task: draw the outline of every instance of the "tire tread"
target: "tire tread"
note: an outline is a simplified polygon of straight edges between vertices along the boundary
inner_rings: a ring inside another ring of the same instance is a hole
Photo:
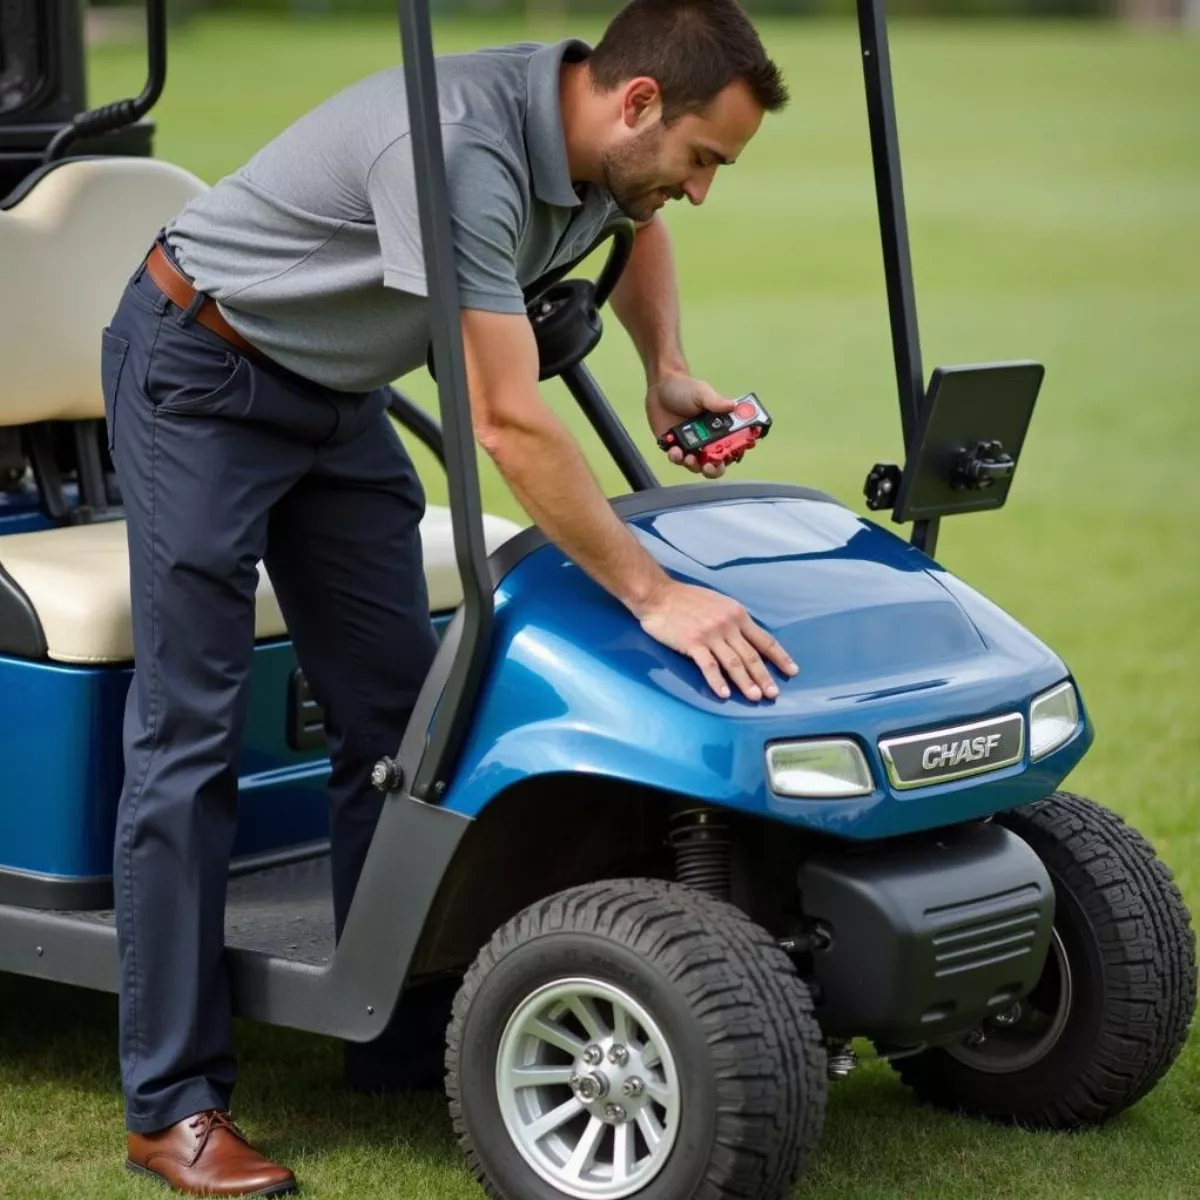
[[[715,1066],[718,1107],[714,1152],[695,1200],[782,1197],[788,1195],[820,1138],[826,1111],[826,1060],[808,989],[796,974],[792,962],[767,933],[732,905],[674,883],[649,879],[622,879],[568,889],[533,905],[501,927],[472,963],[457,997],[447,1035],[447,1087],[454,1130],[475,1177],[493,1200],[510,1200],[490,1178],[464,1119],[458,1067],[467,1012],[484,978],[508,954],[539,935],[560,931],[593,933],[612,938],[655,962],[681,991],[704,1028]]]
[[[900,1077],[927,1103],[1034,1126],[1060,1129],[1103,1123],[1141,1100],[1169,1070],[1186,1043],[1197,1000],[1196,940],[1186,905],[1171,873],[1142,834],[1115,813],[1080,795],[1059,791],[1041,801],[996,816],[996,820],[1027,840],[1084,910],[1103,964],[1105,1002],[1090,1061],[1055,1094],[1027,1104],[1018,1112],[997,1111],[996,1094],[983,1087],[978,1096],[961,1094],[943,1052],[931,1052],[896,1062]]]

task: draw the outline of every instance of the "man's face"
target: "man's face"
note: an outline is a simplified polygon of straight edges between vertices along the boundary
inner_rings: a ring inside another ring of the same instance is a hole
[[[623,212],[634,221],[648,221],[668,200],[687,198],[693,205],[702,203],[711,185],[717,166],[734,161],[757,131],[764,114],[747,86],[739,80],[729,85],[700,112],[687,114],[668,127],[661,122],[661,98],[653,81],[633,81],[627,89],[620,135],[603,156],[604,183]]]

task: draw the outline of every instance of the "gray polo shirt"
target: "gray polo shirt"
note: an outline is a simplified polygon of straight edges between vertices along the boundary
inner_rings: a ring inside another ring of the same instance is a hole
[[[292,124],[240,169],[194,200],[168,225],[168,236],[181,265],[200,289],[213,297],[235,329],[279,363],[313,380],[343,391],[366,391],[396,379],[425,363],[429,337],[425,280],[403,71],[398,65],[355,83]],[[501,313],[524,313],[523,288],[543,273],[584,253],[615,207],[608,191],[595,186],[573,187],[566,155],[558,88],[560,62],[587,54],[588,44],[571,38],[555,45],[521,44],[438,58],[440,109],[461,304]]]

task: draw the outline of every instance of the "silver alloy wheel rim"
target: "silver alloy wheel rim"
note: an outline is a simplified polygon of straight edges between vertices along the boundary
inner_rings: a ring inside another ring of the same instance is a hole
[[[677,1137],[683,1097],[673,1052],[654,1017],[624,989],[598,979],[575,977],[549,983],[527,997],[510,1016],[500,1040],[494,1072],[500,1111],[513,1143],[534,1172],[564,1195],[581,1200],[617,1200],[643,1190],[665,1167]]]
[[[967,1066],[989,1074],[1010,1074],[1027,1068],[1042,1060],[1060,1040],[1071,1012],[1073,997],[1073,980],[1069,961],[1056,926],[1052,931],[1051,948],[1059,976],[1057,1002],[1053,1014],[1033,1009],[1027,998],[1014,1008],[1020,1010],[1016,1020],[1007,1025],[997,1025],[994,1018],[988,1020],[973,1033],[983,1033],[983,1040],[973,1046],[968,1038],[945,1047],[950,1055]]]

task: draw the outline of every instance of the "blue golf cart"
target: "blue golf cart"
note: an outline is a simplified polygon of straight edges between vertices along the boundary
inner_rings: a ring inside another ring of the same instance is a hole
[[[631,227],[606,230],[607,260],[595,281],[559,271],[527,295],[545,377],[561,377],[629,485],[610,504],[671,575],[736,597],[802,667],[772,704],[714,697],[694,664],[657,643],[538,530],[483,513],[469,416],[427,3],[399,3],[441,421],[396,392],[392,415],[445,465],[450,505],[429,509],[421,531],[439,653],[399,744],[381,746],[373,780],[387,798],[342,937],[335,943],[329,885],[325,731],[264,570],[260,571],[252,692],[239,765],[239,824],[225,918],[236,1014],[369,1046],[384,1038],[435,1057],[467,1163],[492,1197],[676,1200],[790,1196],[822,1134],[829,1083],[853,1071],[860,1052],[888,1058],[924,1103],[1025,1126],[1062,1129],[1105,1123],[1147,1095],[1185,1043],[1196,1002],[1195,940],[1182,897],[1150,845],[1110,809],[1059,789],[1094,739],[1084,695],[1063,659],[934,558],[941,519],[1004,505],[1045,373],[1031,361],[922,369],[882,0],[858,0],[859,28],[906,461],[872,466],[863,488],[872,519],[804,485],[739,480],[663,485],[584,363],[602,334],[601,310],[630,253]],[[125,697],[133,667],[125,532],[100,398],[99,336],[130,271],[161,226],[205,185],[188,170],[153,157],[150,112],[166,80],[166,0],[148,0],[149,79],[140,97],[86,112],[78,4],[17,0],[0,8],[0,785],[0,970],[110,992],[118,986],[111,867]]]

